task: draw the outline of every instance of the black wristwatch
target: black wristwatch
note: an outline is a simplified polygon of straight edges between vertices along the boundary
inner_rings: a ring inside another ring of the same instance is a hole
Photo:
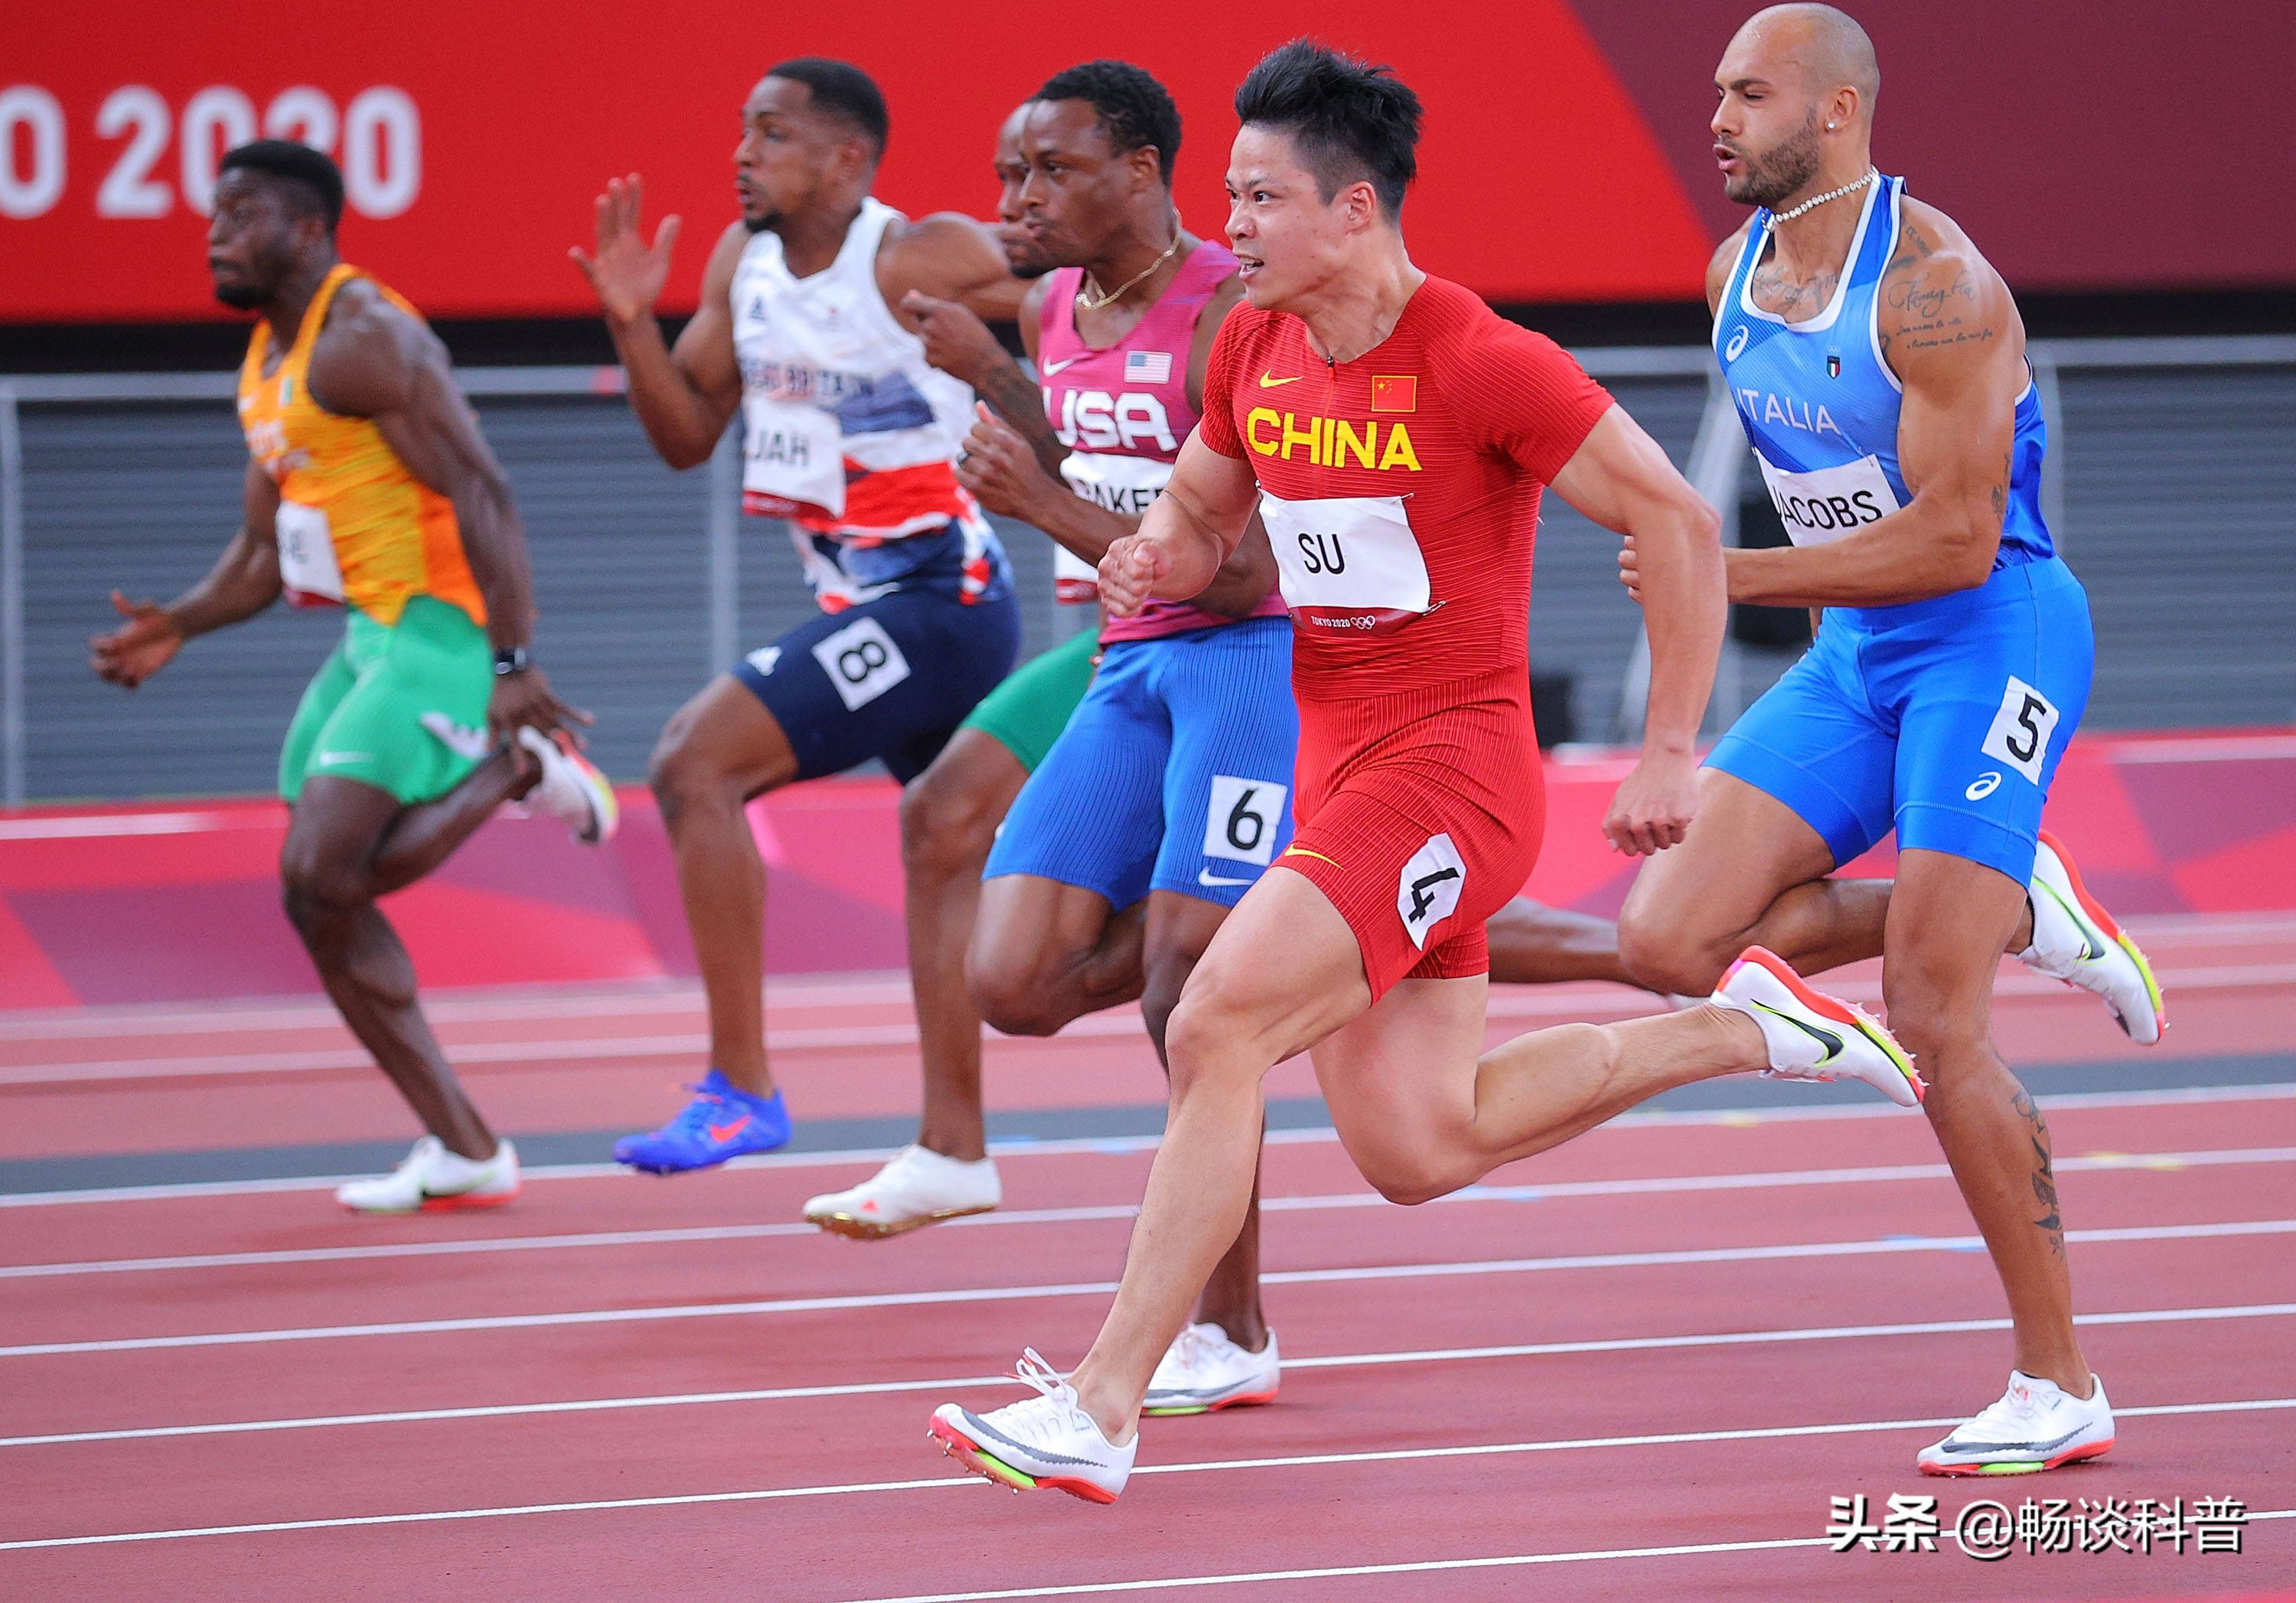
[[[505,677],[524,672],[532,665],[528,647],[521,645],[496,649],[493,657],[493,670],[496,677]]]

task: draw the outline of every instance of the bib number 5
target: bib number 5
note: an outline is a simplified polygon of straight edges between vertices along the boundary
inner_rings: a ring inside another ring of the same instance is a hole
[[[2009,676],[1999,707],[1980,749],[1983,754],[2013,767],[2033,785],[2039,785],[2051,737],[2060,719],[2060,711],[2035,687],[2015,676]]]

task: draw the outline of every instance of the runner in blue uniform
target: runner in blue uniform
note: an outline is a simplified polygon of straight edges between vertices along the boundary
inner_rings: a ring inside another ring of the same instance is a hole
[[[1928,1114],[2009,1295],[2017,1364],[2003,1400],[1918,1457],[1924,1473],[1959,1474],[2044,1469],[2110,1448],[2113,1418],[2077,1341],[2046,1123],[1990,1041],[1990,990],[2001,954],[2099,994],[2134,1040],[2158,1040],[2162,1001],[2141,952],[2084,890],[2065,847],[2039,829],[2045,795],[2089,694],[2094,645],[2084,590],[2056,554],[2038,506],[2046,431],[2016,308],[2002,279],[1953,221],[1873,169],[1868,150],[1879,70],[1864,29],[1830,5],[1790,4],[1762,11],[1736,35],[1717,74],[1716,149],[1730,198],[1759,210],[1714,256],[1708,284],[1721,368],[1792,546],[1727,554],[1733,601],[1825,609],[1814,646],[1717,744],[1702,774],[1699,812],[1685,845],[1646,864],[1620,917],[1623,955],[1646,984],[1702,991],[1750,941],[1771,948],[1804,973],[1882,955],[1889,1023],[1929,1081]],[[1827,877],[1895,828],[1900,854],[1896,882]],[[1639,582],[1632,544],[1621,562],[1630,588]]]

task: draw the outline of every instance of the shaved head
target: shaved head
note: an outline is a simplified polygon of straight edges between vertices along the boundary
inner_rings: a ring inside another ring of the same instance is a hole
[[[1776,65],[1799,71],[1804,87],[1815,97],[1845,86],[1857,91],[1862,112],[1869,120],[1881,82],[1878,63],[1871,37],[1856,20],[1831,4],[1801,3],[1774,5],[1757,13],[1741,29],[1737,41],[1751,47],[1750,53]]]

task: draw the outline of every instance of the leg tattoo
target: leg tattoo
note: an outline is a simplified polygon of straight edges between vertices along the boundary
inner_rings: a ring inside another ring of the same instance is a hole
[[[2044,1232],[2054,1256],[2062,1256],[2062,1228],[2046,1122],[2030,1096],[2021,1088],[2013,1094],[2013,1106],[2029,1122],[2035,1164],[2030,1180],[2036,1196],[2046,1213],[2034,1223]]]

